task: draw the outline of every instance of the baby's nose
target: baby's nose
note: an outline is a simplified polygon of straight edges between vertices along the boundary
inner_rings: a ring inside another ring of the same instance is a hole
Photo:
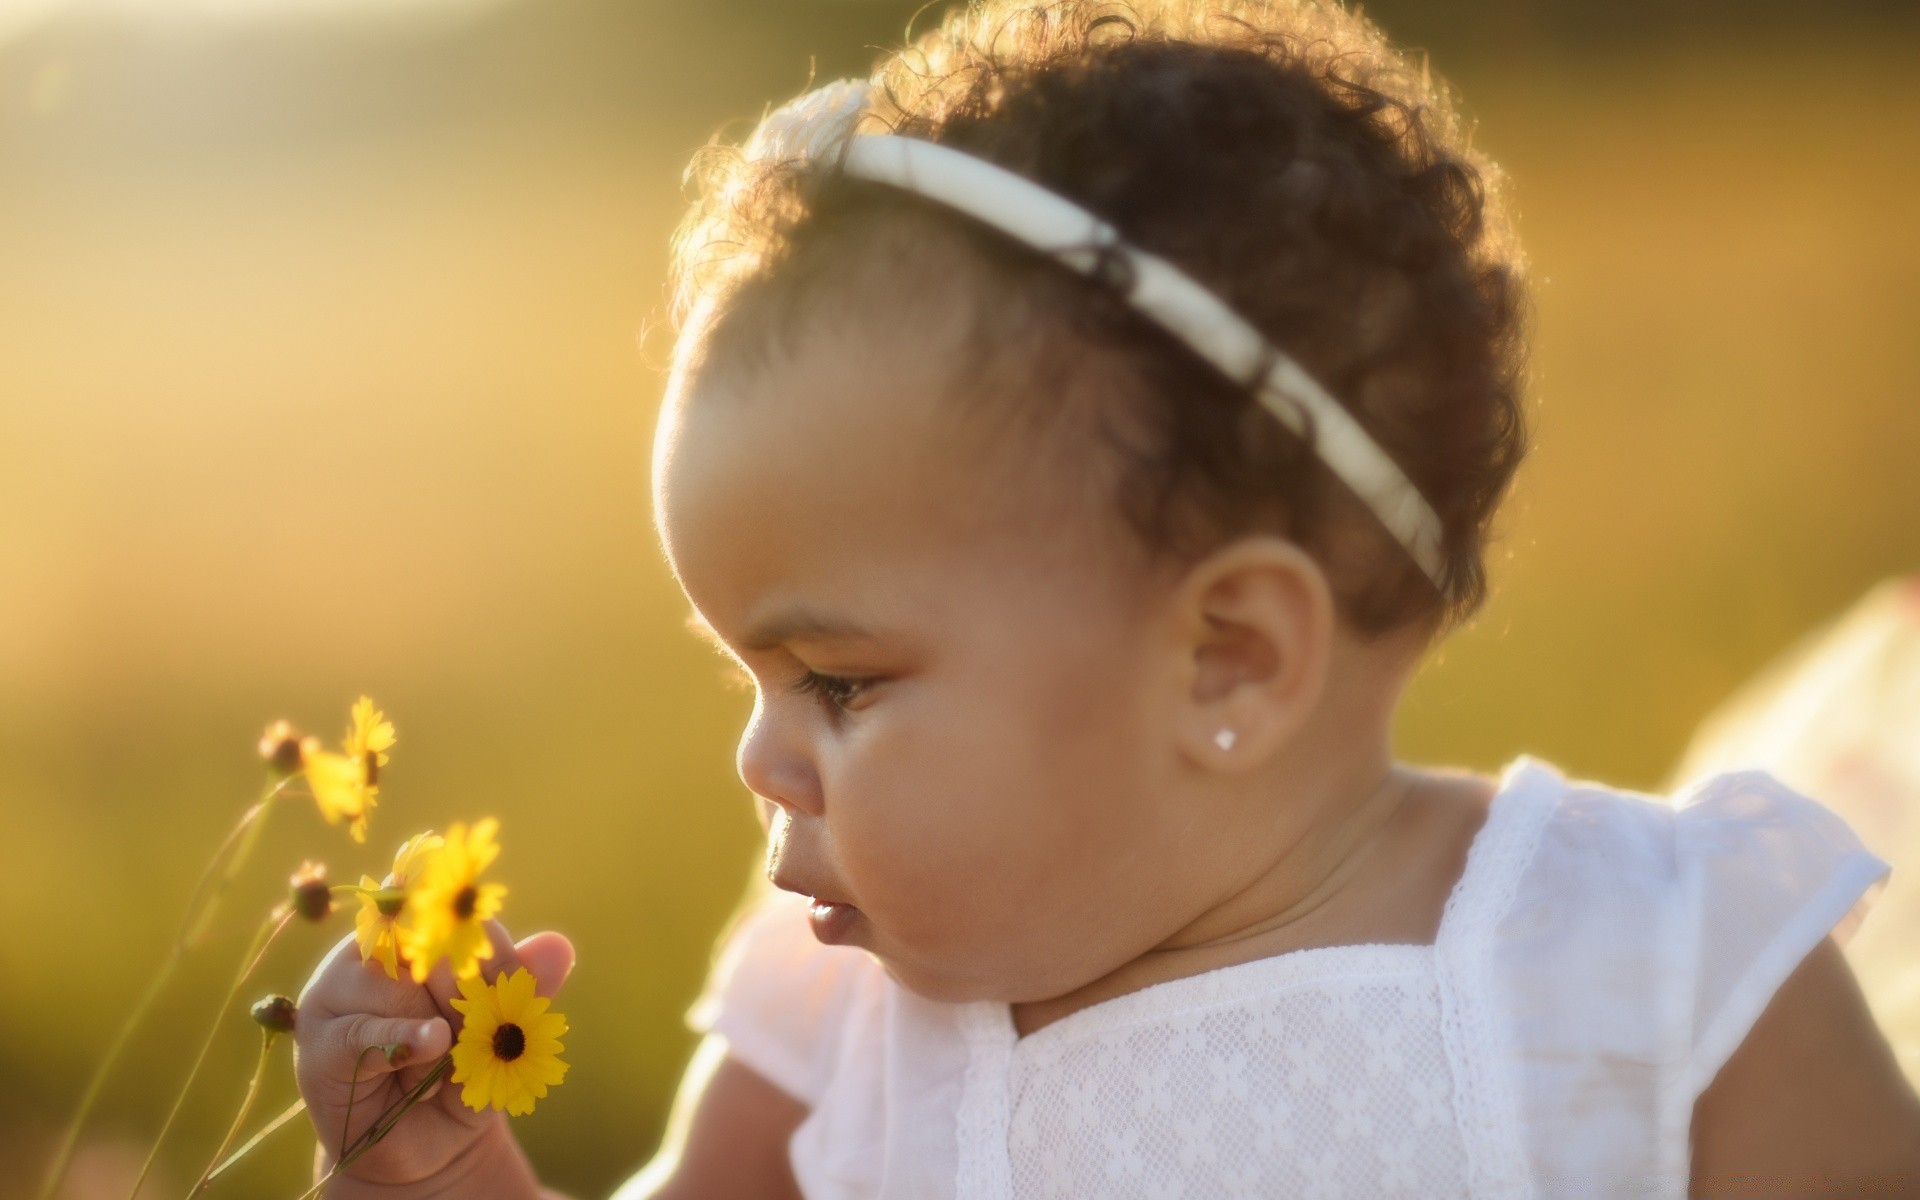
[[[766,718],[762,708],[757,710],[744,731],[736,753],[736,769],[742,781],[756,796],[763,824],[770,824],[773,806],[818,817],[823,815],[824,805],[818,774],[802,746],[783,734],[777,723]]]

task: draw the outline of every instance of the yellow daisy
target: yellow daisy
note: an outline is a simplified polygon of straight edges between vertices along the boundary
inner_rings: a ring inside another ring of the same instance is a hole
[[[397,926],[399,949],[410,961],[413,980],[423,983],[435,962],[446,957],[456,979],[477,974],[480,959],[490,958],[494,952],[483,923],[498,912],[507,889],[498,883],[479,883],[479,876],[500,852],[493,840],[499,822],[490,816],[475,823],[471,829],[458,821],[451,826],[439,851],[429,857],[420,873],[418,886],[408,893],[404,918]]]
[[[370,697],[361,696],[352,709],[352,726],[343,742],[343,755],[320,749],[317,739],[309,737],[301,742],[301,762],[310,790],[324,818],[333,825],[347,818],[350,834],[357,843],[366,841],[367,812],[376,804],[380,768],[386,765],[390,757],[386,752],[396,743],[393,726],[374,705]]]
[[[358,842],[365,841],[366,799],[360,768],[353,761],[337,754],[319,749],[317,739],[308,738],[302,749],[303,770],[310,790],[323,817],[331,824],[338,824],[345,818],[349,823],[349,833]]]
[[[363,695],[356,702],[352,711],[353,724],[345,743],[347,756],[361,762],[367,786],[371,791],[377,791],[379,772],[391,759],[387,752],[396,742],[393,726],[375,706],[371,698]]]
[[[477,977],[460,980],[461,998],[450,1002],[465,1020],[451,1052],[454,1082],[463,1084],[461,1098],[467,1106],[478,1112],[490,1106],[518,1116],[532,1112],[535,1100],[544,1098],[549,1087],[560,1083],[570,1066],[558,1057],[564,1048],[559,1039],[569,1028],[563,1015],[549,1011],[550,999],[536,995],[535,979],[524,967],[510,973],[502,972],[490,986]]]
[[[373,959],[381,964],[390,978],[398,980],[397,947],[397,929],[404,913],[405,897],[392,895],[396,891],[404,892],[418,877],[427,860],[441,849],[444,839],[428,830],[411,838],[397,850],[391,873],[381,883],[364,874],[361,878],[360,909],[356,916],[356,937],[363,961]]]

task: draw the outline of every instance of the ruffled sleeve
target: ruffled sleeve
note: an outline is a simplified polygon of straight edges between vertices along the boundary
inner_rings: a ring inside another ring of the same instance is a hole
[[[690,1029],[725,1037],[732,1056],[799,1100],[814,1107],[827,1086],[852,992],[873,966],[863,952],[850,947],[828,947],[815,940],[808,925],[805,898],[776,891],[744,913],[724,939],[702,993],[685,1015]]]
[[[1816,945],[1831,933],[1840,944],[1850,937],[1891,871],[1888,863],[1869,852],[1841,816],[1757,769],[1712,776],[1676,798],[1675,855],[1689,931],[1697,940],[1689,1094],[1697,1098],[1742,1041],[1785,979]]]

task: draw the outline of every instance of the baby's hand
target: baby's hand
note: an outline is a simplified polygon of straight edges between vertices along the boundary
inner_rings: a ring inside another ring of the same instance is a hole
[[[415,984],[403,966],[399,980],[390,979],[377,961],[361,961],[354,936],[348,934],[320,963],[300,998],[294,1033],[296,1079],[320,1143],[322,1172],[340,1157],[343,1135],[348,1145],[416,1084],[449,1049],[462,1019],[448,1002],[460,993],[444,961],[436,966],[425,984]],[[340,1173],[343,1177],[384,1185],[404,1185],[433,1179],[485,1138],[509,1139],[505,1113],[491,1108],[476,1113],[460,1100],[461,1087],[444,1074],[380,1142]],[[498,920],[485,924],[495,953],[480,963],[485,979],[523,965],[535,977],[537,994],[552,997],[571,970],[575,952],[565,936],[550,932],[535,934],[515,945]],[[393,1063],[375,1046],[400,1045]]]

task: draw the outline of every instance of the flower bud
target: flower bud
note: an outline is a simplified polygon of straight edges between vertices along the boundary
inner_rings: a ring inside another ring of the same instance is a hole
[[[269,771],[277,777],[289,776],[299,771],[303,764],[303,749],[302,740],[296,731],[283,719],[276,722],[265,731],[259,743],[259,754],[267,764]]]
[[[267,995],[253,1004],[250,1011],[253,1021],[274,1034],[293,1032],[297,1011],[294,1000],[283,994]]]
[[[306,860],[290,879],[291,889],[290,904],[303,919],[313,922],[323,921],[332,911],[333,905],[331,889],[327,882],[325,865]]]

